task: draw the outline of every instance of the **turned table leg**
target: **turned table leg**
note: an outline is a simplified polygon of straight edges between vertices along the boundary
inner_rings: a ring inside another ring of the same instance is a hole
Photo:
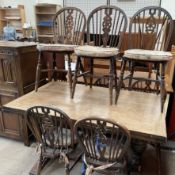
[[[135,171],[133,172],[140,172],[141,170],[141,166],[142,156],[147,146],[147,142],[145,141],[140,140],[136,139],[132,139],[131,142],[131,151],[132,151],[130,160],[129,161],[129,171],[131,172]]]

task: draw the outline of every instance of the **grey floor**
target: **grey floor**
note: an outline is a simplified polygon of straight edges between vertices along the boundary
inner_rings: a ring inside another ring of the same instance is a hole
[[[24,146],[22,142],[20,142],[0,137],[0,175],[27,175],[35,161],[37,160],[36,145],[37,144],[33,144],[29,147]],[[156,161],[155,152],[153,148],[152,147],[148,147],[143,156],[143,162],[141,175],[156,175]],[[161,164],[162,170],[162,175],[175,175],[175,152],[166,150],[162,150],[162,160]],[[42,172],[41,175],[64,175],[64,165],[57,160],[53,162],[49,162]],[[80,173],[81,163],[78,163],[75,168],[71,171],[71,175],[80,175]],[[134,175],[138,174],[134,173]]]

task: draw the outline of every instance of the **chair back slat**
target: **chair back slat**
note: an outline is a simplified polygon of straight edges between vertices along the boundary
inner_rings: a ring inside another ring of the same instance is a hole
[[[67,7],[63,8],[57,12],[53,20],[53,24],[54,40],[55,43],[67,44],[80,45],[82,42],[85,29],[86,25],[86,18],[83,12],[79,9],[75,7]]]
[[[154,6],[150,6],[139,10],[139,11],[134,14],[130,21],[129,32],[129,49],[137,48],[140,49],[157,50],[161,50],[166,51],[168,47],[173,30],[173,23],[171,15],[164,9],[160,7]]]
[[[112,162],[123,160],[124,153],[125,154],[126,154],[130,141],[130,136],[129,131],[125,128],[112,121],[103,119],[101,118],[94,117],[90,117],[76,122],[74,129],[77,137],[80,141],[80,142],[83,147],[86,156],[90,159],[95,161]]]
[[[31,130],[36,138],[38,142],[42,144],[42,148],[46,151],[48,148],[54,154],[55,151],[60,150],[68,150],[69,147],[73,147],[74,143],[73,134],[73,128],[70,120],[68,116],[62,111],[61,110],[48,107],[44,106],[35,106],[28,109],[26,114],[27,120],[28,125]]]
[[[123,10],[115,6],[100,6],[92,11],[89,16],[87,22],[87,40],[89,44],[90,44],[92,41],[95,46],[101,46],[105,47],[109,46],[112,47],[116,47],[120,48],[120,47],[124,32],[126,31],[127,23],[127,19],[126,15]]]

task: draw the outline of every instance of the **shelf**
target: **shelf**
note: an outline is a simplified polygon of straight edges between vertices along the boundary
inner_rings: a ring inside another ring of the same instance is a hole
[[[1,21],[5,21],[12,20],[20,21],[21,19],[21,17],[3,17],[5,18],[1,19]]]
[[[41,21],[39,22],[38,22],[37,26],[48,27],[52,27],[53,25],[52,21]]]
[[[25,18],[25,13],[24,6],[19,4],[17,8],[2,8],[1,6],[0,11],[0,31],[3,31],[3,29],[7,24],[8,20],[10,22],[10,26],[11,25],[16,29],[16,33],[22,35],[20,34],[24,32],[23,31],[22,27],[26,21]]]
[[[54,4],[43,3],[39,3],[34,6],[36,7],[40,7],[47,8],[52,7],[56,7],[58,5]]]
[[[36,12],[36,15],[55,15],[55,13],[43,12]]]
[[[53,25],[53,18],[54,16],[61,7],[59,5],[53,4],[41,3],[43,4],[37,4],[36,3],[35,8],[36,26],[38,37],[39,42],[43,42],[48,43],[52,42],[53,38],[53,33],[52,29]]]
[[[0,10],[5,10],[3,11],[9,10],[13,10],[11,11],[18,10],[20,9],[18,8],[4,8],[0,7]]]
[[[19,16],[5,16],[4,18],[8,20],[21,20],[21,17]]]
[[[53,35],[48,35],[44,34],[42,35],[38,35],[38,37],[43,38],[41,37],[53,38]]]
[[[49,25],[37,25],[37,27],[46,27],[51,28],[53,26]]]
[[[16,28],[16,31],[19,32],[23,32],[23,29],[21,28]]]
[[[48,25],[37,25],[38,28],[41,28],[39,27],[44,28],[52,28],[54,26]]]
[[[20,21],[20,19],[0,19],[0,20],[4,22],[11,21]]]

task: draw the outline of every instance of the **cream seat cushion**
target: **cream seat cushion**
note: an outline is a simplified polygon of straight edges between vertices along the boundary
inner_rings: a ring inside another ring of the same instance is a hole
[[[128,49],[130,50],[126,50],[124,53],[124,57],[135,60],[142,61],[142,60],[145,61],[167,61],[171,59],[172,58],[172,54],[170,52],[160,51],[145,50],[143,49]]]
[[[110,57],[118,55],[118,53],[119,53],[117,48],[102,47],[92,46],[86,45],[84,46],[80,46],[75,48],[75,50],[74,50],[76,55],[80,56],[89,57],[102,57],[100,58]]]
[[[63,51],[61,52],[66,51],[72,51],[73,53],[74,49],[78,46],[76,45],[62,44],[38,44],[37,47],[38,50],[41,51],[56,51],[60,52]]]

